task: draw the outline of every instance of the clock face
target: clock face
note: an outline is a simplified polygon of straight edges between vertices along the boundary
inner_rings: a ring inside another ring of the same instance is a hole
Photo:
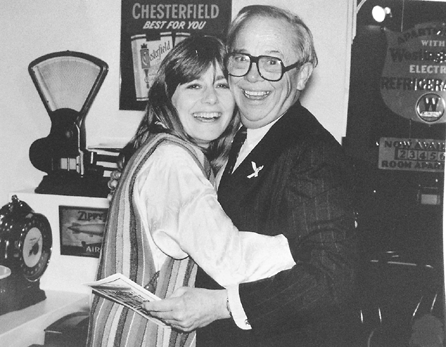
[[[22,230],[21,247],[21,268],[26,279],[30,281],[36,281],[42,276],[47,267],[51,253],[52,239],[51,231],[48,225],[38,218],[30,218]]]
[[[29,268],[35,267],[37,265],[42,254],[42,247],[43,243],[42,236],[42,232],[36,227],[32,227],[25,236],[23,243],[22,254],[25,265]]]

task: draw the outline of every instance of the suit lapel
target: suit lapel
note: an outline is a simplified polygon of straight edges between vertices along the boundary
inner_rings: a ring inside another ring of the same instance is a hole
[[[296,141],[296,127],[298,128],[301,121],[299,112],[301,107],[299,103],[294,106],[273,125],[263,138],[236,169],[233,174],[226,177],[225,182],[221,181],[224,187],[227,184],[240,186],[244,186],[253,184],[258,180],[273,166],[275,161],[290,141]]]

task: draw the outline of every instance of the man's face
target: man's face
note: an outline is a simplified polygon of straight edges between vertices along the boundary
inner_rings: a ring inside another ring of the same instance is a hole
[[[265,80],[259,75],[256,64],[253,63],[249,72],[244,77],[237,77],[229,76],[229,83],[240,111],[241,119],[244,125],[249,128],[257,128],[265,126],[280,117],[298,99],[299,95],[305,84],[300,82],[300,71],[299,67],[286,71],[281,80],[273,82]],[[240,30],[231,48],[231,52],[247,53],[253,56],[266,55],[280,58],[286,67],[293,64],[299,59],[291,26],[283,20],[270,18],[252,18]]]

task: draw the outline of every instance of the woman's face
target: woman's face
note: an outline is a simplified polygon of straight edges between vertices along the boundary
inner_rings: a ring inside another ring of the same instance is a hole
[[[229,89],[228,83],[220,67],[209,66],[211,67],[197,79],[184,84],[178,85],[172,97],[172,102],[177,110],[180,120],[187,134],[193,138],[202,147],[206,148],[210,142],[218,138],[227,127],[233,115],[233,111],[235,106],[235,101]]]

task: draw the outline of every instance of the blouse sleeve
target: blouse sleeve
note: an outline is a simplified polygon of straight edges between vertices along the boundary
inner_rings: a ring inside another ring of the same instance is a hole
[[[245,282],[253,281],[271,276],[295,265],[287,240],[283,235],[271,236],[262,235],[252,232],[239,232],[224,212],[217,199],[216,191],[189,153],[179,146],[172,144],[162,144],[155,150],[138,175],[136,181],[134,198],[145,229],[153,239],[156,245],[166,254],[179,260],[190,255],[198,265],[223,287]]]

